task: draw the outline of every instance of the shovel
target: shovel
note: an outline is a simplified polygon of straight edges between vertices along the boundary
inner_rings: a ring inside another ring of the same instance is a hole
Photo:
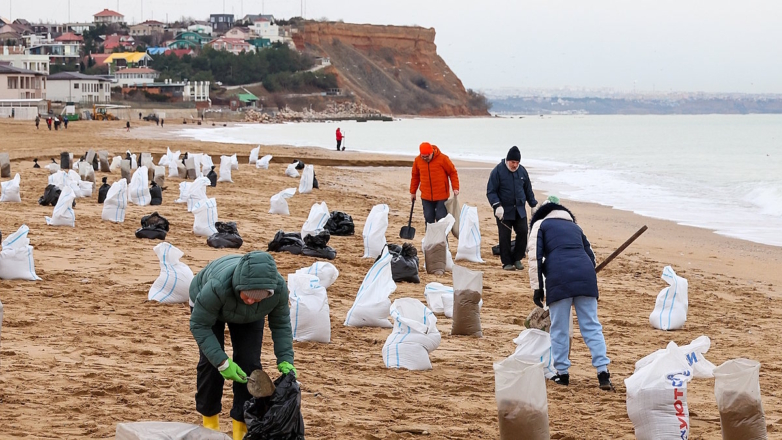
[[[400,238],[408,240],[412,240],[415,236],[416,229],[411,226],[413,211],[414,211],[415,199],[412,202],[409,221],[407,226],[402,227],[399,234]]]

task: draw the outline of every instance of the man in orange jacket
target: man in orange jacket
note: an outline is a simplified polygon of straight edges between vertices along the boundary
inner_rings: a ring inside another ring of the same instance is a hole
[[[412,170],[412,175],[410,189],[411,201],[415,201],[417,192],[420,186],[422,202],[426,223],[433,223],[447,216],[445,201],[449,198],[451,185],[455,196],[459,194],[459,183],[457,170],[447,155],[443,154],[437,146],[424,142],[419,147],[420,155],[415,158]]]

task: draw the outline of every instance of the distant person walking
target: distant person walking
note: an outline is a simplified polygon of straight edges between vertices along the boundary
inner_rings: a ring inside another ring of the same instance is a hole
[[[65,129],[69,128],[68,127],[68,123],[69,121],[67,117],[61,116],[61,120]]]
[[[37,115],[35,119],[35,125],[37,130],[39,129],[40,119],[40,115]]]
[[[420,155],[416,157],[413,164],[410,188],[411,201],[416,201],[416,193],[420,187],[422,203],[426,223],[433,223],[445,217],[447,213],[444,202],[449,198],[452,185],[454,195],[459,195],[459,187],[458,172],[448,156],[442,153],[437,146],[424,142],[419,147]]]
[[[336,150],[339,151],[343,140],[344,136],[340,130],[340,128],[336,128]],[[342,151],[344,151],[344,148],[342,148]]]
[[[51,117],[47,117],[46,120],[46,121],[49,131],[51,131],[52,127],[52,121]]]
[[[164,125],[164,119],[160,119],[160,126],[163,127]]]
[[[513,146],[508,152],[506,158],[499,163],[491,172],[487,185],[487,198],[493,209],[496,218],[498,230],[501,262],[504,270],[522,270],[523,266],[521,261],[526,253],[528,228],[526,215],[526,204],[534,208],[537,204],[528,173],[524,167],[520,165],[521,153],[517,147]],[[514,229],[516,233],[515,246],[511,251],[511,236]]]
[[[127,121],[126,124],[126,132],[129,132],[130,130],[130,121]]]
[[[142,120],[142,112],[139,112],[138,117],[139,115],[139,120]]]

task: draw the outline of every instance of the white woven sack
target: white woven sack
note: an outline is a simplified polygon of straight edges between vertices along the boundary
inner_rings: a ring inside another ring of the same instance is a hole
[[[207,200],[206,188],[210,186],[210,180],[206,177],[200,177],[185,187],[185,196],[188,209],[188,212],[192,212],[194,206],[198,202]]]
[[[495,400],[497,404],[500,421],[500,439],[523,438],[527,440],[546,440],[550,438],[546,386],[546,381],[541,363],[529,363],[511,356],[501,361],[493,364],[495,375]],[[512,428],[522,423],[525,430],[522,434]]]
[[[477,207],[472,207],[465,204],[461,208],[457,253],[455,257],[456,261],[464,260],[479,263],[485,263],[481,256],[481,236],[479,226],[479,220]]]
[[[16,173],[14,178],[8,181],[0,183],[0,202],[21,202],[20,191],[20,174]]]
[[[317,276],[299,273],[288,274],[288,284],[290,303],[291,328],[294,340],[299,341],[329,343],[331,332],[329,309],[326,287],[321,286]]]
[[[427,305],[434,314],[444,314],[445,310],[443,299],[445,295],[450,295],[451,299],[451,309],[453,302],[453,288],[437,282],[433,282],[426,285],[424,293],[427,303]]]
[[[168,177],[179,177],[179,171],[178,167],[180,163],[180,154],[182,153],[178,150],[174,152],[169,156],[169,163],[168,165],[169,169],[169,173]]]
[[[151,422],[144,422],[117,423],[116,432],[114,440],[148,440],[155,439],[188,440],[231,440],[231,437],[223,433],[200,426],[185,423],[173,422]]]
[[[303,274],[314,275],[319,279],[320,285],[327,289],[335,282],[339,275],[339,272],[333,264],[326,262],[315,262],[314,264],[308,267],[300,269],[295,272],[298,274]]]
[[[0,279],[9,280],[26,280],[31,281],[42,280],[36,275],[33,254],[33,248],[28,237],[29,229],[27,225],[23,224],[17,231],[7,237],[2,243],[2,251],[0,251]]]
[[[289,164],[286,169],[285,174],[286,176],[294,178],[299,177],[299,173],[296,169],[296,162]]]
[[[299,193],[302,194],[311,193],[313,189],[314,173],[314,165],[306,165],[301,177],[299,189]]]
[[[692,378],[692,371],[684,354],[674,342],[670,342],[664,352],[624,381],[626,386],[626,403],[628,415],[634,426],[637,440],[679,439],[688,439],[690,431],[689,414],[687,403],[687,384]]]
[[[437,319],[430,309],[423,305],[419,300],[411,298],[401,298],[395,300],[390,309],[390,314],[393,321],[393,331],[388,337],[382,349],[383,360],[387,368],[404,368],[410,370],[426,370],[433,369],[428,355],[440,345],[441,335],[436,326]]]
[[[688,308],[688,284],[687,279],[677,276],[670,266],[666,266],[663,271],[662,275],[662,279],[668,283],[669,287],[662,289],[656,298],[655,307],[649,317],[650,323],[654,328],[665,330],[674,330],[682,328],[686,321],[686,317]]]
[[[155,246],[154,251],[159,258],[160,266],[160,273],[158,277],[152,285],[148,293],[148,300],[163,303],[183,303],[188,301],[189,297],[189,287],[194,275],[192,271],[187,264],[181,262],[180,259],[184,255],[182,251],[167,242],[162,242]]]
[[[162,155],[158,163],[159,166],[168,167],[172,159],[171,157],[172,155],[172,151],[171,153],[170,147],[167,147],[167,151],[165,155]]]
[[[109,167],[110,172],[112,173],[120,169],[122,160],[122,156],[116,156],[112,158],[112,161]]]
[[[127,180],[122,178],[112,184],[107,193],[107,195],[103,205],[102,214],[102,219],[105,220],[120,223],[124,222],[125,215],[128,203]]]
[[[454,293],[445,293],[442,295],[443,307],[443,314],[448,318],[453,318],[453,313]]]
[[[705,358],[704,354],[708,352],[711,342],[708,336],[703,335],[693,340],[690,344],[679,347],[693,371],[693,378],[697,379],[714,378],[713,372],[716,366]],[[636,362],[635,367],[636,372],[650,363],[660,356],[666,353],[666,349],[660,349]]]
[[[61,191],[58,201],[53,210],[52,218],[47,216],[45,218],[47,225],[54,226],[66,226],[75,227],[75,214],[72,207],[72,204],[76,196],[71,187],[66,185]]]
[[[236,153],[231,156],[230,155],[231,163],[231,169],[233,170],[237,170],[239,169],[239,165],[237,155]]]
[[[512,341],[517,345],[512,357],[522,361],[534,363],[543,363],[544,373],[547,380],[558,374],[553,365],[553,358],[551,348],[551,339],[549,333],[538,329],[525,329]]]
[[[74,194],[75,198],[81,198],[81,190],[80,186],[81,178],[77,172],[73,170],[68,170],[67,175],[63,179],[60,188],[64,187],[66,185],[70,187]]]
[[[259,169],[268,169],[269,167],[270,160],[271,160],[273,156],[271,155],[265,155],[256,162],[256,168]]]
[[[249,164],[256,164],[257,162],[260,150],[260,146],[256,146],[258,147],[252,149],[249,156]]]
[[[89,181],[82,181],[79,183],[80,193],[81,197],[88,198],[92,196],[92,194],[94,187],[94,183]]]
[[[126,152],[126,156],[124,157],[127,157],[127,154],[130,154],[131,166],[131,170],[134,170],[138,168],[137,155],[130,152],[130,150],[127,150]]]
[[[428,273],[432,273],[438,270],[443,270],[446,272],[452,271],[453,267],[453,258],[451,254],[448,242],[448,236],[455,222],[454,216],[448,214],[436,223],[427,224],[426,232],[422,240],[422,251],[424,254],[424,266]],[[435,261],[444,261],[444,265],[440,266],[438,262],[437,268],[430,263],[430,267],[427,267],[426,260]],[[441,249],[440,244],[445,243],[444,256],[438,253],[436,249]]]
[[[139,206],[145,206],[150,204],[151,198],[149,189],[148,172],[147,167],[141,166],[133,173],[128,189],[129,198],[130,202]]]
[[[45,167],[49,172],[50,174],[54,174],[58,172],[60,170],[60,166],[56,163],[50,163]],[[119,166],[119,162],[117,166],[118,168]]]
[[[295,188],[288,188],[276,194],[270,198],[270,208],[269,213],[274,214],[289,215],[289,209],[288,204],[286,200],[294,195],[296,190]]]
[[[188,199],[188,191],[189,187],[192,183],[190,182],[184,181],[179,183],[179,191],[180,189],[179,197],[173,202],[176,203],[187,203]],[[190,209],[187,210],[190,211]]]
[[[208,174],[214,164],[212,159],[210,155],[206,154],[202,154],[201,161],[201,175],[206,176],[204,175]]]
[[[369,270],[358,291],[353,305],[348,312],[344,326],[392,328],[392,324],[388,320],[391,304],[389,297],[396,289],[396,285],[393,280],[391,268],[392,256],[385,247],[384,254],[373,265]]]
[[[322,231],[330,216],[330,213],[325,202],[321,202],[320,204],[316,203],[312,206],[308,217],[301,229],[301,235],[302,239],[309,235],[315,236]]]
[[[232,161],[231,157],[227,156],[221,156],[221,162],[220,162],[218,182],[228,182],[233,183],[231,176],[232,165]]]
[[[202,168],[203,157],[204,155],[200,153],[196,154],[193,154],[188,156],[193,158],[193,162],[196,175],[196,178],[203,177]]]
[[[91,163],[87,163],[86,161],[78,162],[78,171],[81,181],[89,181],[94,183],[95,181],[94,169]]]
[[[385,236],[388,225],[388,219],[389,207],[385,204],[374,205],[370,212],[365,223],[362,234],[364,243],[364,253],[363,258],[377,258],[381,253],[385,247],[386,243],[386,238]]]
[[[192,211],[194,215],[194,221],[193,230],[195,235],[209,237],[217,232],[215,224],[218,220],[218,213],[215,198],[209,198],[209,199],[197,202],[195,204]]]

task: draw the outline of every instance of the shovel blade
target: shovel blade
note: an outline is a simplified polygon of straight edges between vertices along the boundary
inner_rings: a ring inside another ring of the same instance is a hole
[[[414,227],[408,226],[403,226],[400,231],[399,237],[403,239],[410,240],[414,239],[416,231]]]

